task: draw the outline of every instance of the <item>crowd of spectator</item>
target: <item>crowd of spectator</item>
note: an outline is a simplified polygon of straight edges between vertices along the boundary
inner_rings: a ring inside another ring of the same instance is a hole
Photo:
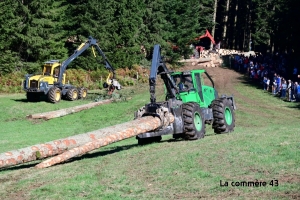
[[[274,55],[269,54],[267,55],[260,54],[257,54],[246,56],[242,54],[240,55],[235,55],[231,60],[231,66],[233,66],[235,70],[248,76],[253,81],[262,85],[262,89],[267,92],[271,92],[274,96],[278,96],[286,101],[295,102],[293,101],[300,102],[300,95],[299,72],[297,66],[289,66],[292,63],[289,63],[286,55],[284,54],[275,53]],[[292,75],[287,71],[288,67],[293,67]]]

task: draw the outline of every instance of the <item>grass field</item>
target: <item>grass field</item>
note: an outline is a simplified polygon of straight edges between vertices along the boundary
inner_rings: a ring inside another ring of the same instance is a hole
[[[171,136],[164,136],[162,142],[141,146],[137,145],[136,139],[132,138],[109,145],[63,164],[40,170],[32,168],[36,162],[5,169],[0,172],[0,199],[197,199],[201,198],[210,199],[300,199],[300,193],[300,128],[299,124],[300,116],[299,104],[286,102],[274,97],[250,84],[241,77],[239,81],[235,82],[231,87],[224,87],[222,93],[234,93],[238,109],[236,113],[236,127],[234,133],[215,135],[210,126],[206,125],[206,138],[194,141],[173,140]],[[30,121],[26,119],[26,115],[69,107],[90,102],[97,96],[97,91],[92,94],[90,99],[83,101],[63,101],[55,105],[45,102],[29,103],[24,98],[24,94],[0,95],[0,107],[1,111],[0,120],[0,153],[10,150],[16,149],[94,130],[132,120],[134,111],[149,102],[149,93],[147,84],[137,88],[128,88],[122,91],[122,95],[133,98],[130,100],[101,106],[59,118],[47,121],[39,120]],[[245,184],[260,183],[266,186],[245,186]],[[158,95],[162,99],[162,89]],[[221,69],[232,74],[231,70]]]

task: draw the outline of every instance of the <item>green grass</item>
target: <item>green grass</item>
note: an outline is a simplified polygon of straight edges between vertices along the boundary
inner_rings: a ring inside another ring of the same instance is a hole
[[[170,136],[164,136],[162,142],[142,146],[138,146],[134,137],[99,149],[69,162],[40,170],[32,168],[32,163],[22,165],[0,171],[0,199],[196,199],[200,198],[211,199],[283,199],[300,198],[300,168],[299,109],[297,103],[288,103],[271,96],[263,91],[245,83],[240,82],[235,85],[235,97],[238,108],[236,112],[236,127],[234,133],[215,135],[210,126],[206,125],[206,138],[195,141],[173,141]],[[2,112],[0,119],[0,152],[3,152],[94,130],[132,120],[134,111],[149,102],[148,85],[137,88],[130,88],[123,91],[124,95],[131,96],[131,100],[101,106],[63,117],[46,121],[40,120],[30,121],[25,118],[26,115],[69,107],[86,103],[88,101],[64,101],[54,105],[46,102],[30,103],[23,101],[24,95],[9,95],[0,97],[0,108]],[[235,187],[230,185],[231,182],[252,181],[269,182],[276,179],[280,186],[252,187]],[[220,187],[220,181],[229,183],[228,187]],[[159,90],[159,98],[162,99],[162,90]],[[230,94],[232,91],[223,91]]]

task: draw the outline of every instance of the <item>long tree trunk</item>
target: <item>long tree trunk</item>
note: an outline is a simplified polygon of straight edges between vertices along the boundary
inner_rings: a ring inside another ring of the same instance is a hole
[[[48,120],[54,118],[61,117],[66,115],[71,114],[92,108],[100,105],[112,103],[114,101],[119,102],[117,101],[121,101],[121,99],[116,99],[110,98],[112,99],[108,99],[97,102],[94,102],[86,104],[68,108],[58,110],[54,111],[47,112],[41,113],[32,114],[27,116],[28,119],[43,119]],[[126,100],[130,100],[132,98],[130,97],[128,98],[126,98]]]
[[[227,32],[227,28],[228,24],[227,25],[228,21],[229,7],[230,0],[226,0],[226,6],[225,10],[224,23],[223,30],[222,41],[225,41]]]
[[[159,118],[147,117],[151,118],[145,122],[142,123],[144,124],[133,123],[134,121],[131,123],[131,127],[125,128],[124,126],[124,130],[113,133],[114,132],[114,128],[108,128],[100,130],[98,131],[105,132],[110,132],[113,134],[108,134],[104,137],[99,139],[94,140],[78,147],[74,148],[54,157],[40,163],[40,164],[36,165],[36,168],[42,168],[49,167],[56,164],[63,162],[71,158],[85,154],[91,151],[115,142],[123,140],[137,135],[141,133],[142,132],[147,132],[155,129],[159,127],[160,126],[160,122]],[[174,118],[172,117],[171,122],[173,122]]]
[[[106,100],[100,101],[98,102],[94,102],[87,104],[73,107],[59,110],[42,113],[33,114],[28,116],[27,117],[27,118],[32,119],[43,119],[48,120],[54,118],[61,117],[70,114],[82,111],[83,110],[89,109],[100,105],[112,103],[113,99],[108,99]]]
[[[52,156],[64,153],[64,152],[83,145],[87,144],[95,144],[96,146],[106,145],[110,143],[119,141],[136,135],[154,130],[158,128],[163,125],[164,126],[169,124],[162,124],[160,119],[157,117],[147,116],[142,118],[131,121],[102,129],[61,139],[41,144],[34,145],[23,149],[15,150],[0,154],[0,168],[8,167]],[[171,123],[175,120],[173,115],[170,115],[165,117],[170,119],[162,121]],[[101,145],[99,145],[99,141],[102,141]]]
[[[251,0],[247,0],[246,2],[245,0],[245,5],[244,5],[246,9],[245,10],[245,15],[244,13],[245,19],[245,26],[244,31],[243,46],[243,50],[245,51],[249,51],[250,49],[251,32],[251,21],[252,5],[251,7],[252,2]]]
[[[271,42],[270,41],[271,45],[270,43],[270,49],[271,53],[274,53],[275,51],[275,46],[274,48],[275,42],[274,29],[270,31],[270,36],[271,40],[270,38]],[[272,9],[275,14],[275,10],[276,8],[274,5]]]
[[[215,25],[216,21],[217,9],[217,1],[219,0],[215,0],[214,5],[213,21],[213,25],[214,24],[212,28],[211,34],[214,39],[215,31]],[[210,48],[212,49],[213,48],[213,44],[211,41],[211,45]]]
[[[250,0],[249,5],[249,9],[248,24],[248,34],[249,42],[248,40],[249,44],[249,51],[254,50],[254,46],[252,49],[252,37],[251,39],[252,35],[252,12],[253,14],[252,8],[253,10],[252,4],[252,0]]]
[[[235,49],[237,49],[237,38],[239,37],[237,33],[238,33],[237,27],[238,15],[238,2],[239,4],[238,0],[236,0],[235,11],[234,19],[233,28],[233,35],[234,33],[233,40],[233,44]]]

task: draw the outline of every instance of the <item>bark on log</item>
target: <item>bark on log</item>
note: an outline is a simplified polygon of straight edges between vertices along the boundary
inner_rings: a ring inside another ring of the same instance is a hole
[[[115,142],[135,135],[157,129],[162,125],[160,119],[156,117],[149,116],[131,121],[102,129],[86,133],[73,136],[66,138],[53,141],[43,144],[39,144],[17,150],[15,150],[0,154],[0,169],[3,168],[20,164],[40,159],[57,155],[69,150],[83,145],[87,143],[95,141],[105,137],[107,137],[107,141]],[[169,118],[171,124],[174,120],[174,116],[170,115]],[[115,134],[119,134],[119,136],[111,136]],[[112,141],[111,138],[116,138]]]
[[[89,142],[81,146],[74,148],[54,157],[42,162],[35,166],[37,168],[44,168],[52,166],[56,164],[61,163],[70,159],[71,158],[83,155],[89,152],[94,150],[112,143],[126,139],[137,135],[143,133],[156,129],[161,125],[161,122],[159,118],[147,117],[141,118],[145,120],[147,120],[141,123],[139,121],[135,120],[131,122],[130,126],[122,126],[124,130],[116,132],[113,130],[115,129],[107,128],[104,129],[98,131],[100,132],[112,132],[113,134],[106,135],[105,137]],[[174,117],[170,115],[171,124],[174,120]]]
[[[27,117],[27,118],[32,119],[43,119],[48,120],[54,118],[61,117],[70,114],[82,111],[83,110],[89,109],[100,105],[112,103],[113,99],[108,99],[106,100],[100,101],[98,102],[94,102],[87,104],[73,107],[59,110],[42,113],[33,114],[28,116]]]

